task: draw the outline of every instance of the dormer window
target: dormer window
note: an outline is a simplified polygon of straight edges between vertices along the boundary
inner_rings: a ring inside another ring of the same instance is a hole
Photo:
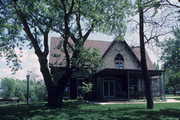
[[[118,69],[123,69],[124,67],[124,59],[122,55],[118,53],[115,57],[114,61],[115,63],[115,68]]]

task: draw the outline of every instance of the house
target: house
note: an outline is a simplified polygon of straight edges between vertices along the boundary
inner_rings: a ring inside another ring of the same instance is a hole
[[[140,47],[131,47],[124,41],[114,41],[108,42],[110,41],[87,40],[84,45],[84,47],[89,48],[98,48],[100,51],[101,57],[104,64],[104,67],[97,70],[96,74],[92,75],[91,78],[87,77],[87,74],[81,71],[74,72],[67,86],[66,92],[66,96],[71,99],[75,99],[79,96],[82,96],[83,94],[81,89],[83,81],[91,81],[93,84],[93,90],[89,98],[90,99],[103,101],[101,100],[125,100],[137,98],[141,98],[145,96],[145,90],[140,60]],[[62,59],[58,52],[57,47],[61,38],[53,37],[51,38],[50,59],[50,68],[55,80],[62,75],[63,69],[63,65],[59,64]],[[159,70],[155,70],[150,59],[148,55],[146,57],[149,74],[151,81],[152,79],[153,93],[154,97],[162,96],[163,92],[162,72],[164,71]]]

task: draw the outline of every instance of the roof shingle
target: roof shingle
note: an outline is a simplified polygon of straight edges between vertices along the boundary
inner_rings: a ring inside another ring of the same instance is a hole
[[[64,59],[64,55],[62,53],[60,56],[60,51],[57,49],[57,45],[58,46],[61,39],[58,37],[53,37],[51,38],[50,49],[50,55],[49,60],[50,66],[60,66],[59,63]],[[100,50],[100,52],[101,58],[110,46],[112,43],[111,41],[107,41],[91,40],[86,40],[85,44],[84,42],[84,47],[87,48],[96,48]],[[138,59],[140,62],[140,48],[136,47],[132,47],[131,49]],[[146,53],[147,65],[149,70],[154,70],[154,67],[153,69],[152,63],[148,55]],[[57,56],[59,57],[55,57],[55,55]]]

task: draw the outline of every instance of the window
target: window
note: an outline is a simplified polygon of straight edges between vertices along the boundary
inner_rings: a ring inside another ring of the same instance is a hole
[[[115,63],[115,68],[119,69],[123,69],[124,67],[124,60],[122,55],[118,53],[115,57],[114,61]]]
[[[114,97],[115,95],[115,80],[111,78],[104,78],[103,85],[103,89],[104,95],[103,93],[104,97]]]

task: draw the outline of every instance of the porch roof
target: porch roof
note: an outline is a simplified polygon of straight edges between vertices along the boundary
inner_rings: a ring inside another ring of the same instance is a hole
[[[121,75],[129,73],[130,74],[137,74],[142,75],[142,70],[138,69],[120,69],[110,68],[106,68],[102,70],[101,70],[96,73],[96,76],[107,75],[105,76],[110,75]],[[151,77],[161,75],[163,75],[161,74],[165,71],[161,70],[148,70],[150,78]]]

